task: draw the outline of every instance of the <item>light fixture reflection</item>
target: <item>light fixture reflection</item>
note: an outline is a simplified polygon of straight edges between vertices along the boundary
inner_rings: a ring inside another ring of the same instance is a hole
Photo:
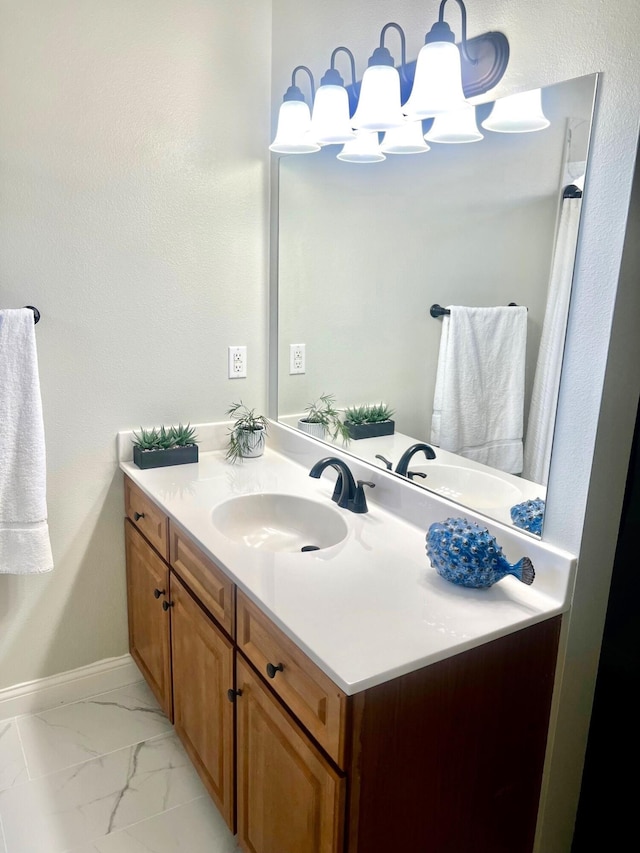
[[[385,155],[381,152],[378,137],[378,133],[373,131],[359,131],[356,136],[356,139],[345,144],[340,152],[336,155],[338,159],[345,162],[358,163],[366,163],[379,162],[386,159]]]
[[[482,127],[490,131],[508,133],[518,133],[538,131],[544,129],[551,124],[543,113],[540,88],[529,91],[515,94],[496,101],[490,114],[482,123]]]
[[[468,104],[462,109],[435,117],[431,128],[425,135],[425,139],[430,142],[445,144],[455,144],[476,142],[483,139],[483,135],[478,129],[475,114],[475,108]]]
[[[431,149],[426,143],[423,134],[421,121],[415,121],[411,122],[407,121],[404,125],[398,128],[391,129],[386,132],[380,145],[380,150],[386,154],[405,154],[422,153]]]

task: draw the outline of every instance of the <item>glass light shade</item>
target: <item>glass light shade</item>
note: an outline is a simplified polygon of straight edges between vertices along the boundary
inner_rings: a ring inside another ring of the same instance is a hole
[[[355,133],[351,127],[348,93],[343,86],[335,85],[321,85],[318,89],[315,96],[311,120],[311,134],[314,140],[322,145],[327,144],[345,143],[355,139]]]
[[[435,41],[424,45],[418,55],[412,91],[402,110],[409,119],[423,119],[460,109],[467,103],[462,87],[460,52],[456,45],[448,42]]]
[[[345,144],[340,153],[337,154],[337,159],[347,162],[358,163],[364,163],[379,162],[386,159],[385,155],[380,151],[377,132],[371,131],[359,131],[354,140]]]
[[[478,130],[474,107],[468,104],[463,108],[450,113],[436,116],[432,126],[425,135],[425,139],[430,142],[452,144],[476,142],[483,139],[483,134]]]
[[[312,153],[320,150],[320,146],[313,140],[310,133],[311,123],[311,117],[308,105],[303,101],[291,100],[282,102],[280,108],[276,136],[273,142],[269,147],[271,151],[278,153]]]
[[[391,154],[404,154],[421,153],[430,150],[429,146],[426,143],[422,131],[422,124],[420,121],[406,122],[402,127],[391,129],[386,132],[379,149],[384,153]]]
[[[526,92],[519,93],[500,99],[496,101],[489,116],[481,123],[485,129],[496,132],[513,133],[531,132],[541,130],[549,126],[550,122],[543,113],[541,99],[541,89],[537,89]]]
[[[374,131],[383,131],[403,125],[405,121],[401,108],[400,80],[398,71],[394,67],[386,65],[374,65],[367,68],[363,75],[358,105],[351,122],[351,126],[356,129]]]

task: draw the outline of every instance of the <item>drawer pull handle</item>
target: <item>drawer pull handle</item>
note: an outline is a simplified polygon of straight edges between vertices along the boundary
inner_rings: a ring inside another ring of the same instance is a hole
[[[134,520],[137,521],[145,517],[144,513],[142,513],[134,512]]]
[[[276,676],[277,672],[282,672],[284,668],[284,664],[280,663],[276,666],[271,663],[267,663],[266,668],[267,675],[272,679]]]
[[[162,605],[163,609],[165,612],[169,610],[169,608],[174,606],[174,602],[171,602],[163,601]]]
[[[242,695],[242,690],[228,689],[227,693],[227,697],[230,702],[235,703],[237,697]]]
[[[162,595],[166,595],[166,591],[164,589],[162,590],[155,588],[153,594],[156,599],[157,599]]]

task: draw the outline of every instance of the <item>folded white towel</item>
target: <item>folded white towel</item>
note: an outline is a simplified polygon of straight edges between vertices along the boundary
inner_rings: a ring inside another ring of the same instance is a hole
[[[450,316],[444,316],[434,397],[431,438],[434,445],[507,472],[518,473],[522,472],[524,385],[527,321],[527,310],[524,306],[479,308],[475,307],[449,306]]]
[[[54,568],[47,521],[45,447],[33,312],[29,309],[0,310],[0,573],[22,574],[47,572]]]

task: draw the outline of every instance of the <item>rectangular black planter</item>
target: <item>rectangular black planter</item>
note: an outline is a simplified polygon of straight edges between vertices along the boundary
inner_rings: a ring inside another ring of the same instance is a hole
[[[351,438],[356,440],[383,436],[393,434],[395,430],[395,423],[392,419],[378,423],[362,424],[353,424],[345,422]]]
[[[182,446],[168,449],[148,450],[143,450],[134,444],[133,451],[133,460],[135,465],[142,469],[178,465],[198,462],[198,445],[193,445]]]

